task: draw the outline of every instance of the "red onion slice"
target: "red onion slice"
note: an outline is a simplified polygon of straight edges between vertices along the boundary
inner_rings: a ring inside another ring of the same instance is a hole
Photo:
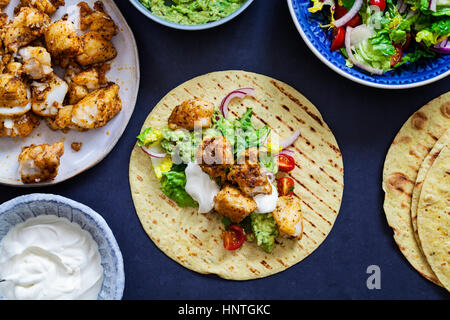
[[[272,183],[275,181],[275,176],[272,172],[266,171],[264,173],[267,177],[271,184]]]
[[[437,2],[437,0],[430,0],[429,3],[428,9],[432,11],[436,12]]]
[[[165,153],[157,153],[150,150],[144,146],[141,146],[141,149],[148,155],[155,158],[165,158],[167,154]]]
[[[432,48],[433,51],[443,54],[450,54],[450,42],[447,37],[442,41],[434,45]]]
[[[279,154],[283,154],[288,155],[292,157],[296,154],[295,153],[293,150],[287,149],[282,150]]]
[[[399,13],[402,14],[406,11],[407,7],[407,4],[403,1],[405,0],[400,0],[398,1],[396,6]]]
[[[341,27],[345,25],[358,13],[362,6],[363,2],[363,0],[355,0],[355,1],[352,7],[345,15],[340,18],[336,20],[332,23],[336,28]]]
[[[287,148],[288,147],[294,143],[298,138],[300,136],[300,132],[301,131],[297,130],[293,133],[293,135],[286,139],[282,140],[279,144],[279,146],[283,149]]]
[[[237,98],[238,98],[242,99],[248,95],[255,97],[255,90],[252,88],[242,88],[235,90],[228,94],[223,100],[220,107],[220,110],[223,116],[226,118],[228,113],[228,105],[232,99]]]
[[[353,29],[353,28],[347,26],[346,30],[345,41],[345,48],[349,59],[352,63],[354,65],[372,74],[381,75],[383,74],[383,70],[374,68],[359,62],[356,59],[353,55],[351,48],[351,33]]]

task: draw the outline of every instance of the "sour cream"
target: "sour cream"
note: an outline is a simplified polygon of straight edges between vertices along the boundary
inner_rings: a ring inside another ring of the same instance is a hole
[[[214,205],[214,199],[220,190],[219,186],[217,185],[215,181],[211,179],[209,175],[205,173],[197,163],[190,162],[185,170],[186,178],[186,183],[185,190],[192,198],[198,202],[199,206],[198,213],[205,213],[209,212],[213,209]]]
[[[272,189],[272,193],[269,195],[263,194],[259,194],[253,197],[253,200],[256,202],[257,206],[256,210],[253,212],[258,213],[267,213],[272,212],[275,210],[278,198],[278,192],[276,187],[271,183]]]
[[[96,300],[103,281],[103,269],[97,244],[89,233],[76,224],[71,222],[67,219],[51,215],[42,215],[28,220],[13,227],[3,239],[0,244],[0,278],[7,281],[0,283],[0,295],[7,299],[18,300],[69,300]]]

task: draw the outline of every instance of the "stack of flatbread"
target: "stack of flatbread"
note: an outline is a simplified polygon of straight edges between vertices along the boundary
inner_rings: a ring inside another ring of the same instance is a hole
[[[416,270],[431,281],[450,290],[450,91],[429,103],[413,114],[403,126],[395,138],[387,154],[383,174],[383,189],[385,193],[384,209],[388,222],[394,233],[394,238],[401,251]]]

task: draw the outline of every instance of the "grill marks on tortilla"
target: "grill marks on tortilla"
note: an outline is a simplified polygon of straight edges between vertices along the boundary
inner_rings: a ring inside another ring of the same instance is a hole
[[[163,194],[159,194],[159,197],[163,200],[173,208],[178,211],[179,209],[177,205],[172,201],[169,199]]]
[[[438,280],[420,249],[415,237],[411,212],[413,194],[419,170],[425,158],[430,152],[437,141],[450,126],[450,118],[446,116],[447,104],[450,104],[450,91],[428,103],[410,117],[402,127],[393,142],[387,154],[383,172],[383,187],[385,194],[384,208],[389,226],[393,229],[395,241],[402,252],[414,268],[426,278],[437,284]]]
[[[279,272],[295,264],[313,252],[323,241],[332,228],[340,205],[343,185],[342,180],[343,173],[342,160],[332,134],[316,109],[296,91],[285,84],[275,81],[281,88],[283,92],[273,86],[268,77],[237,71],[227,71],[202,76],[180,86],[168,94],[154,109],[146,122],[146,126],[159,124],[167,120],[172,107],[195,95],[213,103],[218,107],[224,96],[234,89],[246,87],[255,87],[257,98],[247,97],[243,101],[233,100],[230,106],[230,114],[234,117],[241,116],[247,107],[253,107],[255,121],[268,126],[281,137],[288,135],[297,129],[301,130],[302,136],[292,149],[296,151],[296,168],[292,173],[308,190],[299,185],[296,191],[301,197],[303,212],[305,218],[302,241],[295,241],[285,238],[278,238],[279,242],[271,256],[250,243],[233,254],[224,256],[220,227],[220,217],[214,214],[200,215],[193,210],[182,208],[177,211],[172,209],[171,204],[157,197],[150,209],[138,205],[136,185],[132,182],[132,192],[138,214],[148,234],[165,253],[188,268],[201,273],[215,273],[222,277],[240,280],[262,277]],[[155,212],[170,212],[168,217],[158,214],[153,217],[159,224],[145,227],[145,219]],[[146,179],[151,172],[142,161],[139,173]],[[151,197],[158,194],[156,187],[139,190]],[[199,246],[190,234],[194,234],[204,245]],[[197,256],[188,254],[189,248],[183,249],[185,245],[193,249]],[[189,227],[181,231],[173,238],[183,225]],[[210,256],[206,253],[208,248],[213,252]],[[193,225],[199,225],[198,230],[193,230]],[[174,226],[171,222],[173,217],[176,221]],[[291,99],[284,94],[291,93]],[[135,156],[141,154],[136,149]],[[183,261],[175,259],[181,256]],[[205,255],[208,259],[202,260]],[[173,246],[175,240],[178,244]],[[144,200],[142,204],[147,205]]]
[[[312,118],[322,127],[324,127],[323,121],[322,120],[319,116],[312,112],[305,106],[295,97],[287,91],[279,84],[276,81],[272,80],[271,82],[275,88],[276,88],[283,94],[296,104],[301,108]]]
[[[414,184],[414,181],[410,180],[406,175],[400,172],[393,172],[395,173],[391,174],[387,180],[387,186],[390,190],[394,190],[401,193],[407,195],[405,196],[410,197],[413,195],[409,192],[408,192]]]
[[[428,120],[428,118],[424,112],[419,111],[414,114],[413,115],[411,119],[411,124],[414,129],[419,130],[423,130],[425,127]]]
[[[272,266],[269,264],[264,260],[260,261],[260,262],[264,267],[268,269],[272,269]]]
[[[335,177],[327,172],[322,166],[318,166],[317,162],[308,156],[299,146],[295,145],[294,148],[304,159],[318,167],[318,173],[326,176],[335,184],[343,186]],[[331,205],[327,203],[317,194],[309,188],[306,184],[302,182],[294,176],[290,175],[297,183],[299,185],[316,199],[329,210],[335,214],[339,213]],[[323,129],[324,125],[320,117],[313,113],[297,99],[291,95],[287,95],[289,99],[301,107],[302,110],[306,112],[306,116],[311,116]],[[308,208],[310,213],[317,216],[329,226],[331,227],[332,223],[319,213],[320,210],[314,209],[312,204],[309,204],[302,196],[301,200],[304,205]],[[342,157],[340,150],[336,145],[326,140],[321,135],[321,141],[328,147],[329,147],[336,156],[337,159]],[[291,132],[296,130],[279,116],[279,115],[270,115]],[[326,193],[330,193],[330,190],[325,185],[321,184],[318,178],[312,177],[309,173],[308,179],[321,187]],[[283,109],[290,112],[290,115],[298,122],[302,124],[307,124],[304,120],[293,114],[288,106],[284,104],[281,104]],[[304,216],[306,222],[323,235],[327,234],[318,228],[315,223]],[[332,167],[342,173],[344,170],[331,159],[327,160]],[[275,128],[266,121],[256,114],[253,116],[265,125],[267,125],[276,132]],[[300,138],[309,146],[314,150],[315,146],[310,142],[308,138],[301,134]],[[267,105],[261,102],[261,98],[251,99],[257,102],[261,107],[267,110],[270,108]],[[276,82],[272,82],[282,94],[286,95],[288,93],[280,86],[278,86]],[[317,134],[317,130],[312,126],[307,127],[313,134]],[[230,110],[234,117],[240,117],[239,113],[233,110]],[[333,198],[337,198],[337,194],[333,194]],[[233,80],[229,77],[225,77],[231,81]],[[267,95],[267,90],[262,93]],[[297,165],[297,166],[301,171],[301,166]]]
[[[446,101],[448,102],[443,103],[440,108],[440,111],[442,115],[446,118],[450,119],[450,101]]]
[[[306,159],[313,164],[317,166],[318,166],[316,162],[305,154],[303,151],[294,145],[294,149]],[[340,185],[343,186],[343,183],[340,183],[337,179],[330,175],[321,167],[319,167],[319,170],[324,174],[332,181],[335,183]]]

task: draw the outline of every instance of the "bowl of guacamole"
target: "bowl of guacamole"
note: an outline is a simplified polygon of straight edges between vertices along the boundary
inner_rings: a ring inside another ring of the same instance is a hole
[[[234,18],[247,8],[254,0],[129,0],[133,5],[146,16],[155,21],[166,26],[178,29],[187,30],[199,30],[211,28],[222,24]]]

